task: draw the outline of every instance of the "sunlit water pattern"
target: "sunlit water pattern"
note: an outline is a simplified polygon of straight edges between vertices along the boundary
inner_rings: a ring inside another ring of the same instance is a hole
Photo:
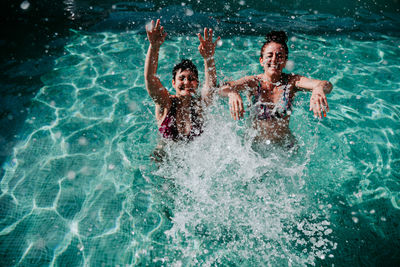
[[[399,146],[400,58],[399,39],[383,36],[377,41],[358,41],[346,36],[337,35],[329,38],[298,34],[289,40],[290,52],[289,71],[333,82],[334,89],[328,98],[331,110],[323,120],[315,119],[308,110],[309,93],[298,93],[290,126],[300,146],[297,152],[275,148],[262,155],[252,149],[248,114],[243,122],[235,122],[230,118],[226,100],[218,99],[208,112],[205,133],[193,142],[176,144],[165,147],[169,158],[163,163],[153,163],[149,157],[158,141],[153,102],[144,88],[143,67],[148,43],[144,36],[131,32],[117,33],[76,33],[65,49],[65,54],[57,59],[54,70],[42,76],[43,86],[34,99],[23,132],[26,140],[15,147],[14,154],[5,166],[5,174],[1,182],[0,261],[2,266],[18,265],[95,266],[150,265],[162,266],[225,265],[236,266],[373,265],[377,263],[391,264],[399,260],[400,156]],[[231,39],[225,38],[216,51],[216,63],[220,82],[262,72],[257,59],[262,38],[244,36]],[[164,85],[171,88],[171,68],[182,57],[193,58],[203,78],[203,64],[196,47],[198,42],[195,36],[179,37],[170,36],[160,50],[159,75]]]

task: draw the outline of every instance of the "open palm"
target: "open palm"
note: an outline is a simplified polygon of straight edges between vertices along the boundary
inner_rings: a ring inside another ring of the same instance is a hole
[[[155,25],[153,19],[149,25],[146,25],[146,28],[147,36],[151,45],[157,46],[161,46],[161,45],[164,41],[167,34],[168,33],[164,32],[164,27],[160,25],[160,21],[158,18]]]
[[[200,44],[198,48],[200,53],[205,59],[213,57],[213,56],[215,52],[215,48],[217,44],[220,39],[220,37],[219,36],[215,42],[213,42],[213,33],[212,29],[210,29],[204,28],[204,39],[203,36],[199,33],[197,34],[200,42]]]

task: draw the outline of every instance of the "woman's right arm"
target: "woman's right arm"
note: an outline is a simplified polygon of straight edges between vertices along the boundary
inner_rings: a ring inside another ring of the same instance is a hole
[[[244,113],[244,109],[243,102],[242,98],[239,92],[257,86],[257,82],[255,76],[248,76],[235,81],[226,82],[220,89],[219,92],[220,96],[229,97],[229,106],[232,118],[235,120],[238,120],[243,117]]]
[[[165,33],[163,28],[160,24],[159,18],[156,22],[154,27],[154,21],[151,21],[151,24],[146,27],[147,36],[150,43],[147,54],[145,62],[145,68],[144,72],[145,82],[146,88],[150,96],[154,101],[158,105],[162,108],[168,107],[170,103],[169,93],[162,84],[156,74],[157,73],[159,50],[161,45],[164,41],[167,34]]]

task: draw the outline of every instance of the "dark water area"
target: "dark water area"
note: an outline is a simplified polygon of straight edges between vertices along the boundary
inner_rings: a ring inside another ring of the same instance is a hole
[[[237,35],[259,35],[272,28],[282,28],[291,32],[303,32],[323,35],[328,34],[362,31],[365,35],[359,38],[372,38],[375,32],[398,35],[400,22],[400,4],[399,0],[381,1],[303,1],[234,1],[230,2],[208,1],[126,1],[122,2],[114,1],[77,1],[73,0],[57,1],[12,1],[8,0],[1,3],[2,26],[0,43],[2,58],[18,58],[38,56],[62,45],[62,37],[68,36],[70,29],[96,31],[112,30],[116,31],[127,30],[136,30],[143,31],[143,24],[154,18],[161,17],[166,27],[170,32],[186,33],[208,25],[220,25],[220,34]]]

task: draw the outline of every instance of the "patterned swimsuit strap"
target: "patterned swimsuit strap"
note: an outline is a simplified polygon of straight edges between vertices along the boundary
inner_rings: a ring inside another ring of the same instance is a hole
[[[253,98],[253,104],[256,104],[258,102],[261,95],[262,84],[260,79],[257,79],[258,85],[257,84],[257,89],[256,93]]]
[[[286,110],[290,109],[290,93],[289,80],[289,76],[285,74],[282,75],[284,75],[283,80],[285,84],[284,87],[284,91],[283,91],[281,99],[282,99],[282,108],[283,106]]]

